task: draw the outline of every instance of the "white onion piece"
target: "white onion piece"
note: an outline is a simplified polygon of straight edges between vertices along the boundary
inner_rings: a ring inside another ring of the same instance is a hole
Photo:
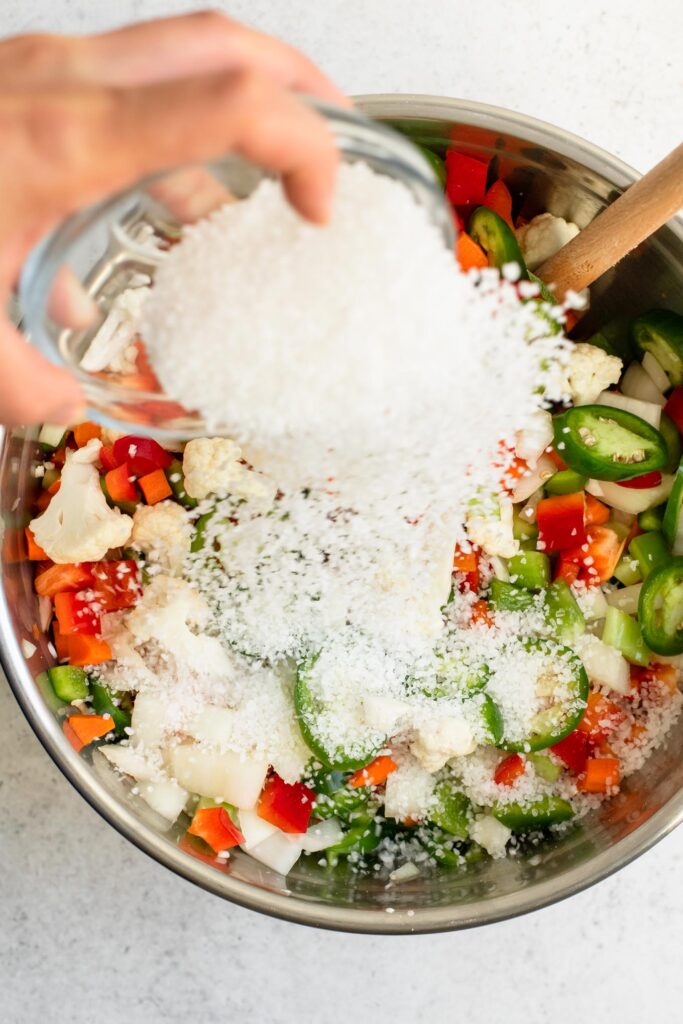
[[[582,591],[577,594],[577,599],[586,620],[590,622],[598,621],[604,618],[607,614],[608,604],[604,594],[599,586],[591,586]]]
[[[643,584],[641,582],[636,584],[615,590],[607,594],[606,599],[608,605],[615,607],[629,614],[633,615],[637,614],[641,589]]]
[[[104,757],[121,772],[131,776],[139,781],[149,781],[154,778],[156,771],[144,755],[133,747],[121,744],[113,744],[111,745],[103,745],[99,748]]]
[[[340,824],[337,819],[332,818],[312,824],[305,834],[297,837],[302,850],[307,853],[319,852],[340,842],[344,834]]]
[[[625,695],[631,691],[629,664],[617,649],[606,644],[596,636],[586,633],[576,639],[573,645],[583,663],[589,679],[595,684]]]
[[[651,352],[646,352],[642,360],[642,365],[644,370],[650,377],[655,385],[660,391],[665,392],[671,387],[671,383],[665,371]]]
[[[135,738],[135,742],[151,748],[160,746],[164,737],[168,711],[168,704],[157,696],[143,692],[136,695],[131,718],[132,734]]]
[[[279,830],[277,832],[251,849],[249,855],[260,862],[283,875],[287,875],[301,855],[301,847],[296,837],[291,837]]]
[[[506,562],[499,556],[489,556],[488,560],[491,566],[495,578],[504,582],[508,582],[510,577]]]
[[[545,410],[538,410],[530,416],[529,425],[515,434],[515,454],[530,464],[534,464],[553,441],[553,423],[551,414]]]
[[[662,410],[661,405],[648,401],[644,401],[612,391],[602,391],[595,403],[623,410],[638,416],[652,425],[655,429],[659,429]]]
[[[515,504],[527,501],[557,470],[554,462],[549,456],[543,455],[538,460],[533,468],[528,470],[516,481],[514,489],[511,495],[511,501]]]
[[[398,868],[391,872],[389,876],[392,882],[396,884],[400,884],[410,880],[420,875],[420,870],[414,862],[406,862]]]
[[[239,755],[231,751],[219,751],[191,743],[185,743],[174,748],[170,753],[170,761],[172,772],[180,785],[192,792],[230,803],[239,808],[250,809],[256,804],[268,771],[268,762],[261,759],[251,758],[241,759]]]
[[[170,780],[162,780],[154,782],[141,782],[139,789],[140,795],[151,808],[172,824],[184,809],[189,794],[176,783]]]
[[[636,515],[660,504],[666,500],[672,488],[674,477],[668,474],[663,474],[661,483],[656,487],[641,489],[634,489],[621,486],[615,482],[590,480],[586,483],[586,490],[606,504],[623,512]]]
[[[639,363],[634,362],[629,365],[620,382],[620,387],[623,394],[642,401],[654,403],[663,407],[666,403],[666,399],[660,390],[654,383],[652,379]]]
[[[634,514],[617,509],[613,509],[611,518],[614,522],[623,524],[630,530],[636,518]]]
[[[276,826],[265,820],[252,810],[243,809],[238,812],[239,828],[245,838],[245,842],[241,844],[243,849],[250,852],[252,848],[263,842],[271,836],[280,831]]]
[[[536,520],[536,510],[539,502],[543,497],[543,490],[541,488],[531,496],[523,508],[520,510],[519,515],[526,523],[534,523]]]
[[[237,714],[233,709],[211,705],[204,708],[193,719],[186,729],[187,733],[199,742],[218,747],[227,744],[235,731]]]

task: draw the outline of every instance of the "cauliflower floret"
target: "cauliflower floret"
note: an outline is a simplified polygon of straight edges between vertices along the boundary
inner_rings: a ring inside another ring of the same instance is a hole
[[[174,501],[166,500],[152,506],[138,505],[133,518],[132,543],[163,569],[175,574],[182,571],[185,557],[189,553],[192,535],[192,528],[186,511]]]
[[[464,756],[473,752],[477,745],[471,729],[464,719],[453,716],[447,717],[432,715],[421,722],[410,748],[411,752],[423,768],[431,773],[439,771],[451,758]]]
[[[510,558],[518,552],[518,543],[513,534],[513,510],[512,503],[507,499],[500,499],[496,508],[477,509],[466,516],[466,527],[468,536],[472,543],[482,548],[487,555],[496,555],[502,558]]]
[[[67,454],[61,477],[61,485],[45,512],[29,524],[37,543],[56,564],[102,560],[109,549],[125,545],[129,541],[134,521],[118,509],[109,507],[101,488],[99,472],[94,464],[98,459],[101,443],[98,439],[93,439],[83,447]]]
[[[255,502],[264,508],[270,506],[275,496],[276,486],[261,474],[249,469],[240,462],[241,449],[235,442],[227,438],[199,438],[189,441],[185,448],[183,459],[183,469],[186,491],[193,498],[202,499],[211,494],[221,497],[232,496]]]
[[[202,597],[185,581],[158,573],[144,590],[141,600],[128,616],[126,626],[138,644],[154,641],[173,655],[179,664],[190,667],[206,676],[226,677],[233,674],[232,661],[218,638],[192,631],[191,626],[201,630],[207,626],[210,616],[209,608]]]
[[[488,852],[491,857],[495,859],[504,857],[506,852],[506,845],[512,834],[511,830],[492,816],[486,815],[476,819],[470,829],[470,837]]]
[[[576,343],[571,351],[566,369],[566,389],[575,405],[589,404],[595,402],[599,395],[611,385],[619,381],[623,366],[621,359],[608,354],[601,349],[586,343]]]
[[[528,224],[517,229],[516,236],[527,266],[529,270],[535,270],[546,260],[556,254],[559,250],[579,233],[578,225],[548,213],[544,213],[532,219]]]

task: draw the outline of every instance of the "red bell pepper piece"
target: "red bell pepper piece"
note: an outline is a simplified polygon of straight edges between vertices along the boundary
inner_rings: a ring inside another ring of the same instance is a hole
[[[510,228],[514,230],[514,226],[512,218],[512,198],[508,188],[502,180],[498,180],[493,183],[484,196],[483,205],[490,209],[497,214],[507,223]]]
[[[622,540],[613,530],[605,525],[590,526],[584,543],[560,552],[560,560],[563,565],[574,562],[578,567],[577,578],[587,583],[596,583],[608,581],[613,575],[626,543],[626,539]]]
[[[464,551],[459,546],[455,548],[453,564],[453,570],[463,577],[462,586],[474,592],[478,591],[481,580],[481,576],[478,553],[473,549],[469,551]]]
[[[524,761],[520,755],[515,753],[501,761],[497,766],[494,773],[494,782],[499,785],[510,786],[525,772],[525,765]]]
[[[576,492],[565,495],[560,495],[542,499],[538,504],[536,511],[536,519],[539,530],[539,549],[547,551],[559,551],[585,543],[586,538],[585,521],[586,504],[584,492]]]
[[[102,561],[91,564],[92,582],[92,603],[99,614],[126,609],[135,605],[142,593],[136,561],[130,559],[124,560]]]
[[[558,561],[556,565],[553,577],[554,580],[563,579],[570,586],[578,580],[581,569],[581,566],[576,562],[566,557],[564,552],[561,552]]]
[[[102,446],[99,455],[100,465],[105,473],[117,468],[119,464],[114,454],[114,448],[113,444],[108,446]]]
[[[619,727],[626,717],[626,713],[619,705],[600,694],[592,692],[588,695],[586,712],[578,727],[581,732],[586,734],[592,747],[598,746],[603,742]]]
[[[588,758],[589,744],[587,734],[577,729],[562,740],[550,747],[551,751],[556,754],[573,774],[580,774],[584,769]]]
[[[224,807],[218,806],[199,809],[195,813],[187,832],[202,839],[217,853],[244,843],[246,838],[233,823]]]
[[[461,206],[482,205],[486,191],[486,183],[488,171],[488,162],[454,151],[448,151],[446,155],[446,194],[451,203],[455,206]]]
[[[683,386],[677,386],[671,393],[663,409],[667,414],[675,423],[680,433],[683,433]]]
[[[115,503],[133,503],[139,501],[139,494],[131,478],[133,468],[125,461],[116,468],[106,473],[104,479],[106,491],[110,499]]]
[[[37,594],[46,597],[53,597],[60,593],[68,591],[79,591],[92,585],[92,572],[89,563],[73,563],[69,564],[51,565],[37,575],[34,584]]]
[[[149,474],[158,469],[163,469],[169,467],[173,457],[153,439],[131,435],[126,435],[116,440],[113,447],[114,455],[119,464],[127,462],[133,474],[139,477]]]
[[[643,489],[660,486],[662,479],[662,474],[658,471],[653,471],[629,480],[622,481],[618,481],[618,484],[623,487],[633,489]]]
[[[100,617],[98,613],[93,607],[87,596],[88,592],[63,592],[55,595],[54,600],[54,608],[60,631],[64,635],[79,633],[94,635],[100,633]]]
[[[258,815],[286,833],[305,833],[308,827],[316,795],[314,791],[302,783],[287,784],[279,775],[273,772],[266,782],[260,796],[257,811]]]

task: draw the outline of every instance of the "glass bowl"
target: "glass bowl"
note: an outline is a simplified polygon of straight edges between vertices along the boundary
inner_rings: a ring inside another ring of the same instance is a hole
[[[83,796],[114,828],[167,868],[227,900],[298,923],[357,932],[394,934],[460,929],[489,923],[535,910],[596,883],[648,849],[683,820],[683,717],[644,767],[626,780],[619,795],[554,842],[545,842],[505,861],[483,861],[464,870],[437,869],[399,885],[389,885],[386,878],[362,877],[343,864],[331,872],[311,858],[297,864],[286,879],[237,851],[225,865],[192,856],[179,845],[187,821],[168,829],[95,752],[75,753],[64,737],[40,675],[53,661],[45,635],[35,628],[39,620],[30,564],[20,558],[17,542],[28,520],[36,483],[31,473],[38,455],[34,431],[15,431],[4,435],[0,463],[0,498],[4,529],[0,599],[0,657],[10,683],[33,729],[57,765]],[[469,102],[418,96],[373,96],[360,99],[360,109],[401,129],[417,141],[443,151],[452,143],[465,152],[494,159],[529,217],[545,209],[584,225],[638,177],[636,172],[602,150],[559,129],[515,113]],[[677,218],[647,241],[592,289],[592,309],[580,326],[589,334],[595,324],[619,311],[631,315],[660,303],[683,312],[683,219]]]
[[[172,438],[205,437],[207,430],[200,415],[186,409],[163,393],[143,355],[133,370],[124,365],[114,372],[99,364],[83,364],[84,356],[117,295],[126,289],[149,285],[167,250],[181,237],[182,227],[230,201],[241,201],[251,194],[267,173],[234,154],[200,165],[173,169],[147,178],[122,193],[71,216],[36,247],[26,262],[19,285],[19,305],[28,337],[50,361],[67,368],[80,382],[90,408],[90,417],[119,430]],[[314,103],[331,128],[345,162],[365,161],[377,172],[403,182],[442,233],[447,247],[454,245],[453,220],[425,156],[403,136],[355,112]],[[52,301],[56,284],[66,274],[75,279],[100,309],[101,318],[86,330],[71,329],[58,319],[59,304]],[[221,433],[220,425],[212,425],[211,434]]]

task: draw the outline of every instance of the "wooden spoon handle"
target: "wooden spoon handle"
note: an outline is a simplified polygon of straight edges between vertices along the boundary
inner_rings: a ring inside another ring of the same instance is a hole
[[[629,188],[554,256],[543,263],[536,273],[553,291],[560,302],[569,290],[579,291],[591,284],[667,221],[683,206],[683,143]]]

